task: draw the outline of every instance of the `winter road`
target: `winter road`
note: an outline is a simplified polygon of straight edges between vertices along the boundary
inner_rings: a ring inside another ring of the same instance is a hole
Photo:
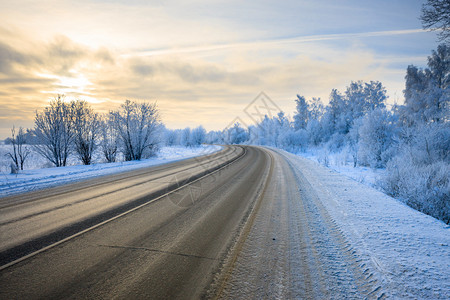
[[[302,298],[384,298],[377,281],[360,262],[302,174],[282,152],[249,146],[230,146],[217,153],[202,157],[136,171],[113,175],[18,196],[0,199],[0,299],[60,299],[64,298],[93,299],[186,299],[209,298],[221,299]]]

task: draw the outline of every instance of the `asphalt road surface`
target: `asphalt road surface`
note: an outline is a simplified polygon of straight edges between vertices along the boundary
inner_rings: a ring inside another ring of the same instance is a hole
[[[0,299],[181,299],[322,298],[365,298],[378,297],[376,282],[367,280],[346,248],[345,242],[308,186],[307,182],[282,153],[260,147],[244,146],[228,146],[222,151],[207,156],[96,179],[22,195],[0,199]],[[332,272],[333,268],[338,271],[346,269],[341,275]]]
[[[53,298],[127,298],[131,299],[148,298],[198,298],[204,294],[245,224],[268,178],[271,162],[269,154],[257,148],[232,146],[212,155],[132,172],[110,176],[19,196],[4,198],[0,200],[0,248],[1,252],[0,295],[2,299]]]

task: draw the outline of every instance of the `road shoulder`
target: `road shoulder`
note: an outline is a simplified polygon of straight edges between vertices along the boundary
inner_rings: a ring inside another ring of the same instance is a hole
[[[355,253],[366,261],[367,271],[381,283],[388,296],[406,298],[446,299],[450,292],[450,227],[440,221],[421,213],[386,195],[316,163],[310,160],[279,150],[275,151],[284,156],[295,168],[299,170],[316,192],[321,202],[344,235],[354,249]]]

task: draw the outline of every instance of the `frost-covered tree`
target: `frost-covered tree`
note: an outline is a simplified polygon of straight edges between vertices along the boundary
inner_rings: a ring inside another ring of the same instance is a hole
[[[361,164],[370,166],[373,168],[378,168],[385,167],[386,163],[393,155],[393,146],[397,138],[396,131],[397,129],[394,117],[390,112],[383,108],[379,108],[372,111],[362,118],[362,122],[358,127],[358,134],[357,147],[358,160]]]
[[[177,132],[178,131],[165,128],[164,129],[164,144],[167,146],[173,146],[179,144],[179,140],[178,137]]]
[[[192,146],[191,141],[191,129],[188,127],[184,129],[180,132],[180,145],[187,147],[191,147]]]
[[[411,126],[420,122],[430,123],[431,122],[444,122],[449,120],[450,98],[450,47],[443,45],[439,45],[437,51],[433,51],[431,56],[428,59],[428,68],[423,70],[411,65],[407,68],[405,91],[404,89],[405,100],[405,104],[399,109],[404,125]]]
[[[281,133],[280,134],[281,139],[279,141],[279,147],[287,151],[295,153],[302,152],[306,150],[307,149],[308,141],[308,134],[306,130],[304,129],[295,130],[291,129],[293,130],[288,130]]]
[[[428,57],[428,61],[427,64],[431,74],[431,78],[435,81],[436,86],[441,89],[445,89],[449,87],[450,83],[450,46],[445,44],[440,44],[442,45],[438,45],[437,50],[432,50],[432,55]]]
[[[313,97],[310,101],[308,101],[309,114],[308,119],[311,120],[320,120],[322,117],[324,113],[324,107],[322,102],[320,98]]]
[[[275,122],[274,123],[274,142],[276,146],[285,149],[291,148],[294,149],[295,147],[291,142],[292,140],[289,135],[293,130],[293,128],[291,128],[291,123],[283,111],[282,111],[278,113],[276,118],[274,118]]]
[[[360,129],[364,120],[363,116],[353,122],[353,126],[351,128],[349,132],[346,136],[347,151],[349,152],[353,159],[353,167],[358,167],[356,166],[360,163],[358,159],[359,157],[359,153]]]
[[[372,81],[368,83],[365,83],[361,81],[352,82],[347,88],[346,93],[345,91],[348,112],[349,114],[350,120],[355,120],[378,108],[385,108],[385,101],[387,98],[386,94],[386,90],[380,82]]]
[[[322,141],[323,137],[323,132],[321,124],[322,118],[325,113],[325,108],[320,98],[313,97],[308,103],[309,111],[308,122],[306,127],[306,131],[308,135],[308,143],[316,146]]]
[[[310,134],[310,140],[314,139],[319,140],[324,143],[328,143],[329,147],[333,149],[333,151],[342,147],[345,135],[349,132],[351,125],[351,112],[348,107],[345,95],[342,95],[338,90],[334,89],[330,92],[329,104],[325,107],[325,112],[320,121],[320,126],[315,126],[315,130],[320,133],[320,137],[312,137]]]
[[[162,124],[161,129],[161,131],[162,139],[166,147],[167,146],[183,145],[182,140],[182,134],[183,130],[181,129],[171,129],[165,128]]]
[[[108,163],[115,162],[116,160],[118,150],[119,134],[117,126],[115,122],[115,115],[111,112],[103,116],[101,123],[101,147],[103,154],[105,158]]]
[[[353,81],[347,88],[344,94],[341,93],[334,88],[330,95],[330,100],[320,121],[321,136],[320,140],[328,143],[329,150],[335,151],[341,149],[345,144],[346,136],[350,131],[355,121],[364,116],[375,109],[385,107],[385,102],[387,98],[385,89],[380,82],[374,81],[369,82]]]
[[[266,114],[264,118],[260,123],[259,123],[255,132],[255,134],[257,137],[258,144],[263,145],[272,146],[276,146],[277,129],[276,128],[276,120],[273,119],[275,118],[269,118]]]
[[[204,143],[205,142],[206,134],[206,130],[202,127],[204,126],[198,126],[192,130],[190,137],[192,147],[193,146],[198,146]]]
[[[284,112],[279,112],[276,116],[270,118],[266,115],[262,121],[255,126],[253,125],[248,128],[248,139],[250,143],[277,147],[283,149],[293,152],[305,151],[308,143],[308,134],[306,130],[302,128],[297,130],[294,129],[295,121],[293,122],[286,116]]]
[[[309,116],[310,115],[309,110],[308,104],[303,96],[297,95],[297,99],[295,99],[296,106],[296,110],[294,116],[294,129],[297,130],[301,129],[305,129],[307,125]]]
[[[11,173],[16,173],[20,170],[24,170],[24,164],[26,160],[30,153],[30,150],[25,147],[26,140],[25,139],[25,133],[22,127],[20,127],[18,132],[16,136],[15,126],[11,130],[11,140],[12,150],[6,154],[12,160]]]
[[[206,143],[211,144],[223,144],[224,142],[224,140],[223,135],[221,131],[209,131],[206,135]]]
[[[362,81],[352,81],[345,91],[345,101],[346,105],[345,105],[347,112],[349,121],[348,123],[351,127],[351,121],[355,120],[364,115],[366,108],[366,93],[364,89],[364,85]]]
[[[450,38],[450,0],[428,0],[422,7],[422,13],[421,18],[424,29],[439,30],[438,36],[440,41],[448,41]]]
[[[426,92],[429,85],[428,77],[425,72],[412,65],[407,67],[407,72],[405,77],[406,81],[404,93],[405,99],[405,105],[399,108],[402,118],[406,125],[410,126],[416,122],[426,122],[426,116],[425,112],[427,108],[427,101],[424,99],[428,97]]]
[[[364,83],[364,89],[366,100],[365,105],[363,110],[365,114],[369,113],[377,109],[383,109],[387,106],[385,103],[388,97],[386,94],[386,89],[381,82],[377,81],[372,81]]]
[[[116,124],[124,156],[126,161],[135,160],[139,160],[154,155],[158,149],[159,142],[160,124],[159,113],[156,104],[152,104],[145,102],[139,103],[126,100],[124,104],[121,105],[119,110],[113,112],[115,124]]]
[[[84,165],[88,165],[91,163],[93,154],[97,145],[97,139],[100,133],[100,120],[99,116],[86,101],[78,100],[73,102],[72,107],[73,105],[74,139],[75,151]]]
[[[34,132],[39,144],[34,145],[34,149],[41,155],[52,163],[57,167],[66,166],[68,157],[71,151],[71,148],[75,134],[73,116],[73,103],[66,103],[64,100],[64,96],[58,95],[55,99],[50,101],[49,106],[45,108],[42,112],[36,112],[35,119],[35,127]]]
[[[245,142],[249,139],[249,135],[246,129],[245,129],[241,126],[239,122],[235,122],[233,126],[225,130],[224,135],[225,135],[225,139],[224,139],[227,144],[241,144]]]
[[[347,133],[350,127],[350,118],[348,108],[345,97],[337,90],[333,89],[330,94],[329,103],[325,110],[325,113],[322,119],[322,126],[324,130],[325,140],[328,140],[333,134],[338,133]]]
[[[318,146],[323,140],[323,129],[321,123],[321,121],[316,119],[311,119],[308,123],[306,130],[307,131],[309,144],[316,146]]]

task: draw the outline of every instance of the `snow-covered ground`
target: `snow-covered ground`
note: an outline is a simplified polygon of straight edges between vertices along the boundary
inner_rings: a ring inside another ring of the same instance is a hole
[[[107,163],[96,163],[88,166],[82,165],[72,165],[79,162],[73,156],[69,162],[69,166],[56,168],[56,167],[44,168],[48,165],[43,158],[33,152],[26,162],[24,170],[17,174],[10,174],[9,169],[10,160],[5,155],[8,150],[8,145],[1,145],[0,149],[1,161],[0,167],[1,172],[0,177],[0,197],[11,195],[77,181],[104,175],[126,171],[175,161],[188,158],[211,153],[219,150],[223,147],[218,146],[204,145],[198,147],[190,148],[177,146],[167,147],[163,147],[156,157],[139,161]],[[95,161],[102,161],[98,159]]]
[[[350,154],[344,150],[339,153],[331,153],[322,149],[310,149],[309,151],[297,153],[300,156],[317,162],[329,168],[353,179],[358,182],[362,183],[371,187],[378,188],[377,181],[380,177],[384,175],[386,169],[375,169],[368,167],[359,166],[353,167],[353,162],[352,158]]]
[[[353,249],[353,254],[366,270],[365,275],[370,274],[381,283],[381,287],[387,296],[397,299],[448,299],[450,292],[450,226],[432,217],[419,212],[371,187],[368,179],[364,181],[365,185],[320,164],[315,160],[316,156],[309,156],[312,160],[286,153],[315,190],[317,195],[340,230]],[[362,174],[370,174],[363,178],[375,178],[374,171],[357,168],[346,173],[344,168],[343,174],[359,179]],[[339,172],[343,169],[336,168]]]

